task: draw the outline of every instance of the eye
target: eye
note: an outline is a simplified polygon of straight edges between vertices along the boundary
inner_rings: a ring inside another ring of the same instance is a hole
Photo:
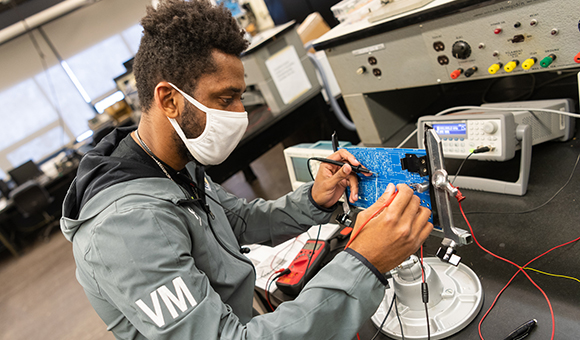
[[[228,105],[232,103],[234,98],[232,97],[220,97],[221,101],[226,105]]]

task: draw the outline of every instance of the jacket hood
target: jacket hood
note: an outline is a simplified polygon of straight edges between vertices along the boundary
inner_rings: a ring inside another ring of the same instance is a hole
[[[113,203],[125,197],[138,195],[148,199],[163,200],[173,203],[175,205],[189,204],[196,201],[183,195],[183,191],[173,182],[165,178],[140,178],[129,181],[120,186],[110,186],[97,193],[93,198],[87,202],[78,216],[74,218],[63,216],[60,221],[62,231],[66,239],[72,242],[73,237],[79,229],[84,223],[98,215]],[[68,196],[72,200],[72,194]],[[146,192],[142,188],[147,188]]]
[[[137,128],[133,127],[121,128],[116,129],[102,139],[95,148],[91,150],[82,158],[77,171],[77,175],[70,187],[65,198],[63,205],[63,218],[72,219],[77,219],[82,207],[92,198],[100,192],[114,185],[140,178],[147,177],[163,177],[158,170],[140,162],[132,159],[111,156],[114,151],[122,140]],[[68,240],[72,239],[75,230],[70,230],[67,234],[63,223],[62,228]],[[72,231],[70,238],[68,234]]]

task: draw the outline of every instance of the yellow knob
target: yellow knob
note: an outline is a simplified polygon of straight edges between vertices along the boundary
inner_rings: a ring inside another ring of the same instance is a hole
[[[510,72],[512,72],[517,66],[519,62],[516,60],[512,60],[505,65],[504,70],[509,73]]]
[[[527,59],[522,63],[522,67],[524,70],[528,70],[536,63],[537,59],[534,57],[530,57],[532,58]]]
[[[493,75],[494,74],[498,72],[496,71],[499,71],[502,65],[501,63],[497,63],[492,65],[488,68],[488,72]]]

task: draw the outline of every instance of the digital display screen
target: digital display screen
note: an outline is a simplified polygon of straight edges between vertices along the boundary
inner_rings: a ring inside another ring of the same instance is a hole
[[[322,245],[322,243],[319,243],[309,242],[305,244],[303,248],[305,250],[311,250],[315,251],[319,249]]]
[[[433,127],[438,135],[442,136],[455,135],[466,135],[466,124],[464,123],[452,123],[450,124],[433,124]]]
[[[302,182],[309,182],[313,180],[308,170],[308,167],[307,162],[308,158],[296,157],[292,157],[291,159],[294,171],[295,176],[297,181]]]

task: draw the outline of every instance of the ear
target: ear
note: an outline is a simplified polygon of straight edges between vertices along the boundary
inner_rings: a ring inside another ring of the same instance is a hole
[[[174,118],[178,117],[180,113],[183,109],[183,96],[176,90],[167,82],[163,81],[158,83],[154,91],[154,99],[158,109],[162,111],[166,116],[170,118]]]

